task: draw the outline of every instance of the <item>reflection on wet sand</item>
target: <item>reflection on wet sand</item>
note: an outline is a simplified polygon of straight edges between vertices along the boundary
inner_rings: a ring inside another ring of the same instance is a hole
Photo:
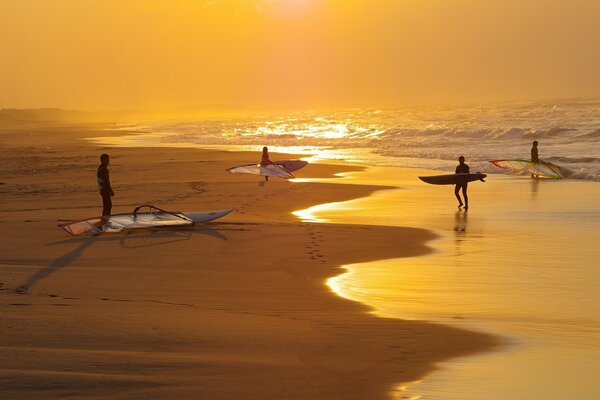
[[[599,368],[600,353],[597,344],[600,339],[600,296],[597,269],[600,214],[600,186],[595,183],[569,180],[542,181],[520,177],[491,176],[486,185],[473,186],[473,205],[468,213],[453,211],[450,197],[441,189],[421,186],[408,176],[394,181],[401,189],[376,193],[368,198],[311,209],[312,213],[299,212],[295,215],[338,223],[354,223],[366,220],[382,225],[415,226],[438,230],[444,237],[432,244],[437,251],[433,254],[411,259],[386,260],[347,266],[349,272],[332,280],[329,284],[337,294],[374,306],[376,313],[387,317],[425,319],[499,333],[512,345],[503,347],[501,351],[449,361],[443,365],[442,371],[426,378],[416,386],[404,384],[401,398],[427,398],[433,400],[461,400],[523,398],[561,399],[574,397],[595,398],[600,391],[597,381],[589,379],[589,372]],[[390,174],[382,175],[373,167],[364,174],[356,173],[357,181],[381,180],[388,185]]]

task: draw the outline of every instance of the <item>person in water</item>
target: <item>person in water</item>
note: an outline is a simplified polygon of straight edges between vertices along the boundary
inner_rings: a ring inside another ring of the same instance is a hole
[[[111,185],[109,174],[108,166],[110,162],[110,158],[108,154],[102,154],[100,157],[101,163],[97,170],[97,180],[98,186],[102,199],[103,205],[102,216],[110,216],[112,207],[112,202],[111,197],[115,195]]]
[[[531,150],[531,161],[537,163],[539,163],[540,162],[538,152],[538,141],[533,141],[533,144]]]
[[[266,147],[267,146],[263,147],[261,160],[260,165],[262,167],[267,167],[268,165],[275,164],[275,163],[270,160],[268,152],[268,148]],[[269,177],[265,175],[265,181],[269,181],[268,180]]]
[[[468,198],[467,191],[468,183],[466,179],[464,182],[456,183],[454,192],[456,197],[458,200],[459,204],[458,208],[461,208],[463,206],[463,202],[460,197],[459,192],[462,188],[462,192],[464,200],[464,209],[468,211]],[[462,155],[458,158],[459,164],[456,168],[455,172],[456,174],[463,173],[470,173],[470,167],[465,163],[465,159]]]

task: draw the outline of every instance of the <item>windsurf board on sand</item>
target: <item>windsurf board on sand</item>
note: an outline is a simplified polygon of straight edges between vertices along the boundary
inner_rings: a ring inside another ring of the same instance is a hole
[[[536,177],[550,179],[559,179],[568,177],[574,173],[570,170],[556,165],[549,162],[542,161],[537,163],[530,160],[512,159],[506,160],[494,160],[488,161],[497,167],[510,170],[514,172],[527,172]]]
[[[263,167],[259,164],[250,164],[237,166],[227,169],[227,171],[233,174],[252,174],[264,176],[273,176],[288,179],[295,177],[290,173],[305,167],[308,163],[307,161],[299,160],[282,160]]]
[[[132,213],[117,214],[106,217],[97,217],[89,219],[71,222],[57,225],[72,235],[86,234],[91,235],[109,232],[118,232],[135,229],[146,229],[166,227],[185,227],[192,226],[197,223],[201,223],[211,221],[225,216],[232,212],[233,209],[205,212],[174,212],[166,211],[150,205],[144,205],[136,208]],[[141,207],[147,207],[151,211],[140,212]]]
[[[430,184],[439,185],[450,185],[475,181],[480,180],[483,182],[487,175],[482,173],[476,172],[478,173],[464,173],[452,174],[429,176],[421,176],[419,177],[422,181]]]

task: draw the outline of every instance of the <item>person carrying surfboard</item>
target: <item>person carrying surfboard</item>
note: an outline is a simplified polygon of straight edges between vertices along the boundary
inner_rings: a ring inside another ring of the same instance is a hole
[[[459,192],[462,188],[462,192],[464,200],[464,209],[468,211],[468,197],[467,192],[468,182],[466,179],[464,182],[460,182],[455,184],[455,188],[454,192],[456,197],[458,200],[459,204],[458,208],[461,208],[463,206],[463,202],[460,197]],[[458,158],[459,164],[456,168],[455,174],[464,173],[470,173],[470,167],[465,163],[465,159],[462,155]]]
[[[270,160],[268,152],[268,148],[266,147],[267,146],[263,147],[261,160],[260,165],[262,167],[267,167],[268,165],[275,164],[275,163]],[[265,181],[267,181],[269,180],[267,175],[265,175]]]
[[[102,154],[100,157],[101,163],[97,170],[97,180],[98,186],[102,199],[103,205],[102,216],[110,216],[112,207],[112,202],[111,197],[115,195],[111,185],[109,174],[108,166],[110,162],[110,158],[108,154]]]

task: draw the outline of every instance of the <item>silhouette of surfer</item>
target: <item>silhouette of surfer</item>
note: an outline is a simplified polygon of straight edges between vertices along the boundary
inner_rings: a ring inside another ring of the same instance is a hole
[[[464,200],[464,209],[468,210],[469,206],[468,205],[468,197],[467,192],[468,182],[466,179],[463,181],[455,184],[455,188],[454,192],[456,197],[458,200],[459,204],[458,208],[461,208],[463,206],[463,202],[460,197],[459,192],[462,188],[462,192]],[[464,163],[465,159],[462,155],[458,158],[459,164],[456,168],[455,172],[456,174],[463,173],[470,173],[470,169],[468,165]]]
[[[539,163],[540,162],[538,152],[538,141],[533,141],[533,143],[531,151],[531,161],[537,163]]]
[[[541,162],[539,158],[538,149],[538,141],[533,141],[532,147],[531,150],[531,161],[534,163],[539,163]],[[533,173],[531,173],[531,177],[533,178],[537,178],[538,176],[537,174]]]
[[[262,151],[262,156],[260,164],[261,167],[267,167],[268,165],[275,164],[275,163],[270,160],[268,152],[268,148],[265,146]],[[265,181],[266,181],[270,180],[268,179],[269,177],[265,175]]]
[[[97,181],[100,194],[102,198],[103,206],[102,215],[103,217],[111,215],[112,203],[111,197],[115,195],[111,185],[109,174],[108,166],[110,162],[110,156],[107,154],[102,154],[100,157],[101,163],[97,171]]]

